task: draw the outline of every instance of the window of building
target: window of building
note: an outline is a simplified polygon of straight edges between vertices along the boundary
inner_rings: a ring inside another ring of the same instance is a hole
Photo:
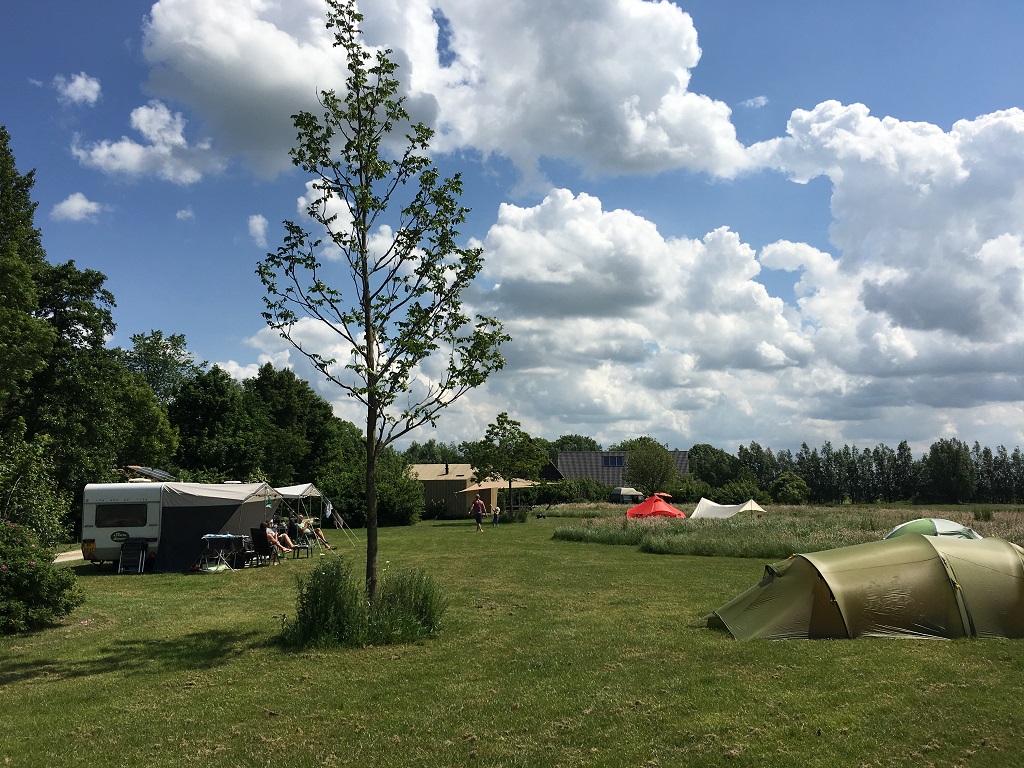
[[[602,456],[602,467],[623,467],[625,463],[625,456],[621,455],[616,456]]]

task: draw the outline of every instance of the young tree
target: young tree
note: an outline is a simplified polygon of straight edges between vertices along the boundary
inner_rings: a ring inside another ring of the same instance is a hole
[[[504,411],[498,415],[495,423],[489,425],[482,441],[462,444],[462,448],[473,468],[475,478],[478,482],[501,479],[507,481],[510,501],[514,479],[537,480],[548,459],[547,452],[535,444],[529,434],[522,430],[520,422],[510,419]]]
[[[623,482],[627,485],[635,488],[647,496],[666,489],[673,481],[677,480],[678,471],[672,456],[666,447],[652,438],[646,439],[640,438],[631,442],[623,474]]]
[[[293,116],[298,142],[291,152],[293,163],[314,177],[314,198],[305,212],[326,233],[317,237],[289,220],[283,245],[259,264],[258,273],[267,291],[265,319],[325,376],[364,406],[366,451],[365,493],[367,520],[366,584],[370,600],[376,599],[378,572],[376,465],[382,449],[423,424],[435,424],[440,412],[504,365],[498,346],[508,339],[497,320],[480,316],[472,319],[463,312],[462,295],[483,266],[481,249],[458,247],[456,241],[468,210],[459,203],[463,185],[459,176],[443,180],[426,153],[434,132],[422,123],[410,125],[389,49],[372,53],[361,43],[360,16],[354,0],[328,0],[327,26],[347,58],[346,92],[340,96],[332,90],[320,92],[321,116],[306,112]],[[340,361],[302,332],[308,320],[342,349]],[[395,131],[403,131],[405,146],[392,153],[386,143]],[[445,362],[436,369],[422,365],[430,358],[443,357]],[[325,239],[332,252],[326,255],[320,248]],[[348,269],[343,275],[334,272],[339,263]]]

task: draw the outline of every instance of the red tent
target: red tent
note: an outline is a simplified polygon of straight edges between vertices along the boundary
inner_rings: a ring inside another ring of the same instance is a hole
[[[658,493],[648,498],[640,504],[629,509],[626,514],[628,518],[633,518],[659,516],[678,518],[686,518],[686,514],[667,503],[664,498],[670,498],[668,494]]]

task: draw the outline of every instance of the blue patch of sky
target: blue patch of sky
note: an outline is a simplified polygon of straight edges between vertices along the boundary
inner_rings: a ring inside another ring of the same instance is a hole
[[[435,8],[432,12],[433,19],[438,29],[438,36],[437,51],[440,65],[443,67],[450,67],[456,59],[456,55],[451,46],[452,32],[450,20],[448,19],[440,8]]]

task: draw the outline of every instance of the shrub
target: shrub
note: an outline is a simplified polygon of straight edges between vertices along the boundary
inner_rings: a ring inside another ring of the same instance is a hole
[[[381,582],[376,602],[371,607],[369,617],[369,644],[393,644],[418,640],[437,631],[448,603],[436,582],[423,569],[412,569],[385,575]]]
[[[66,517],[71,507],[71,501],[57,490],[52,457],[54,451],[51,439],[40,435],[28,443],[25,439],[25,425],[19,421],[11,431],[0,438],[0,514],[3,518],[25,526],[35,532],[41,545],[50,548],[67,537]]]
[[[24,632],[43,628],[58,618],[67,615],[84,601],[72,570],[53,565],[53,551],[43,547],[34,531],[25,526],[6,520],[0,526],[0,631],[7,633]]]
[[[297,599],[295,620],[285,623],[282,639],[286,645],[306,648],[311,647],[354,646],[361,645],[366,632],[366,599],[364,585],[352,575],[350,566],[339,558],[322,561],[307,577],[297,576]]]
[[[283,644],[294,648],[337,647],[357,647],[367,645],[388,645],[418,640],[437,631],[448,604],[440,588],[430,576],[421,570],[402,571],[384,575],[380,582],[377,599],[372,605],[368,602],[363,580],[352,573],[351,566],[340,559],[322,561],[307,577],[297,577],[298,594],[295,620],[285,622],[281,637]]]

